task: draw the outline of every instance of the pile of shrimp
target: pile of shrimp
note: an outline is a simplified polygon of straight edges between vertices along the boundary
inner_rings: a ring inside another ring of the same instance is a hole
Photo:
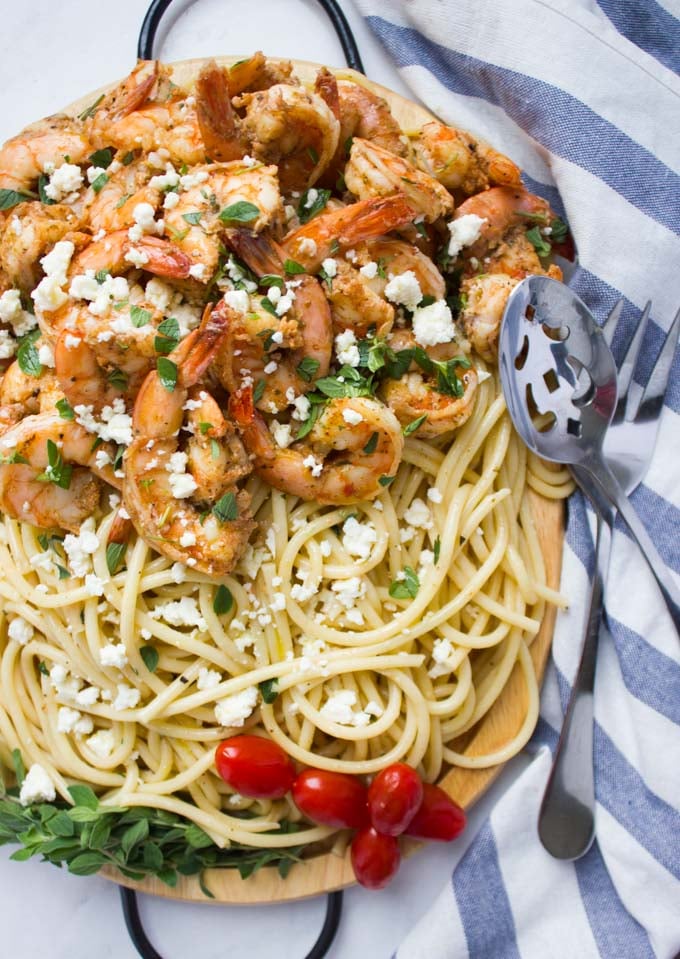
[[[76,531],[115,490],[122,504],[111,536],[123,543],[132,527],[155,551],[218,579],[235,567],[256,527],[246,482],[251,474],[294,497],[324,504],[349,504],[376,498],[396,475],[410,431],[437,444],[448,443],[473,410],[484,361],[495,361],[500,318],[510,290],[528,273],[560,275],[544,254],[565,232],[546,201],[525,191],[516,164],[467,133],[431,121],[414,136],[404,135],[387,102],[363,86],[320,69],[311,89],[295,78],[291,64],[256,55],[227,69],[207,62],[192,89],[183,89],[159,61],[140,61],[128,77],[78,117],[54,116],[32,125],[0,150],[0,511],[38,527]]]

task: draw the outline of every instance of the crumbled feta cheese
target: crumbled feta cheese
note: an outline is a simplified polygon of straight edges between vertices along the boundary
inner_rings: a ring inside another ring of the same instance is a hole
[[[148,254],[144,251],[135,247],[131,247],[125,255],[124,259],[136,267],[141,269],[148,261]]]
[[[278,368],[278,363],[272,360],[264,367],[263,371],[265,375],[272,375]]]
[[[307,397],[303,395],[301,395],[293,398],[290,402],[294,409],[293,413],[291,414],[293,419],[303,422],[308,418],[311,407],[311,403]]]
[[[20,337],[36,327],[38,322],[37,318],[22,308],[20,290],[10,289],[0,295],[0,322],[10,325],[15,336]]]
[[[318,462],[312,454],[310,454],[302,460],[302,465],[310,469],[313,477],[317,477],[320,476],[323,470],[323,461]]]
[[[174,473],[169,476],[169,484],[174,498],[179,499],[190,497],[197,489],[198,485],[191,474],[185,473],[178,474]]]
[[[17,343],[7,330],[0,330],[0,359],[7,359],[13,356],[17,348]]]
[[[432,657],[434,664],[428,671],[429,677],[434,678],[450,673],[452,668],[449,661],[453,655],[454,651],[453,647],[448,639],[436,639],[433,646]]]
[[[365,726],[370,722],[370,716],[362,710],[353,710],[357,702],[356,693],[352,690],[342,690],[330,693],[326,702],[320,709],[320,713],[328,720],[342,725]]]
[[[62,544],[68,560],[71,571],[75,576],[84,577],[91,571],[91,555],[99,548],[99,540],[95,532],[95,522],[93,517],[89,517],[82,524],[78,534],[67,534]]]
[[[396,304],[404,305],[409,311],[413,312],[424,297],[423,296],[419,282],[414,272],[409,270],[395,276],[391,276],[384,290],[384,294],[387,299]]]
[[[162,191],[173,189],[179,185],[180,181],[180,177],[171,162],[165,165],[165,173],[153,176],[149,182],[149,186],[153,189],[158,189]],[[179,197],[175,192],[170,195]],[[149,161],[152,155],[149,155]]]
[[[257,704],[259,696],[258,688],[254,685],[240,692],[226,698],[217,703],[215,707],[215,714],[217,721],[221,726],[234,727],[242,727],[245,721],[252,713]]]
[[[89,707],[95,704],[99,698],[101,691],[96,687],[90,686],[76,693],[75,700],[76,704],[83,707]]]
[[[319,547],[322,557],[327,558],[330,556],[332,551],[331,544],[328,540],[322,540]]]
[[[72,241],[63,240],[56,243],[52,250],[40,260],[45,276],[31,294],[37,308],[42,311],[54,311],[67,301],[67,294],[61,289],[67,281],[66,275],[75,247]]]
[[[97,450],[95,454],[95,465],[97,469],[102,469],[106,466],[111,464],[111,457],[106,450]]]
[[[130,290],[127,278],[107,275],[100,284],[96,278],[93,270],[89,270],[84,274],[80,274],[73,277],[69,287],[69,292],[72,297],[89,301],[88,311],[96,316],[102,316],[108,313],[113,303],[121,302],[129,298]]]
[[[105,582],[99,577],[94,574],[89,573],[85,575],[84,582],[84,586],[88,595],[93,596],[100,596],[104,595],[105,587]]]
[[[274,612],[282,611],[286,609],[286,601],[285,594],[281,592],[275,592],[272,597],[272,600],[270,606],[270,610]]]
[[[359,557],[361,560],[367,559],[371,552],[372,547],[377,541],[377,532],[374,526],[370,523],[363,524],[358,522],[356,518],[352,516],[345,521],[342,530],[342,541],[344,547],[350,555]]]
[[[63,705],[58,711],[57,726],[57,731],[67,734],[75,732],[79,724],[82,719],[82,715],[79,711]],[[91,733],[92,727],[92,722],[90,719],[90,729],[86,731]]]
[[[94,166],[90,166],[86,171],[86,176],[89,184],[93,184],[95,180],[99,177],[103,175],[107,176],[107,172],[105,168]]]
[[[292,429],[291,424],[283,424],[273,420],[271,424],[271,432],[275,442],[279,448],[287,448],[293,441]]]
[[[335,344],[337,359],[341,364],[353,367],[358,367],[360,363],[360,355],[357,344],[357,339],[352,329],[350,327],[335,337]]]
[[[21,617],[17,616],[10,623],[8,627],[8,637],[23,646],[31,640],[34,634],[33,626]]]
[[[364,710],[369,716],[373,716],[377,718],[383,715],[384,710],[379,704],[372,700],[365,705]]]
[[[427,492],[427,499],[432,502],[436,504],[441,503],[443,499],[442,493],[435,487],[430,487]]]
[[[337,261],[331,257],[323,260],[322,264],[322,268],[326,275],[330,278],[336,277],[337,271]]]
[[[452,342],[455,338],[455,328],[451,311],[445,300],[439,300],[427,306],[415,309],[412,322],[414,336],[417,343],[424,346],[433,346],[438,344]]]
[[[125,684],[118,684],[116,697],[112,705],[113,709],[117,711],[123,711],[127,709],[133,709],[138,705],[140,698],[140,691]]]
[[[304,208],[307,209],[311,208],[318,198],[318,190],[312,187],[307,191],[307,194],[304,205]]]
[[[109,643],[100,649],[99,654],[100,664],[104,667],[112,667],[121,670],[127,665],[128,659],[124,643],[117,644]]]
[[[144,234],[159,235],[163,232],[164,222],[160,221],[156,224],[154,207],[149,203],[143,202],[137,204],[133,210],[133,218],[135,222],[133,226],[129,228],[128,233],[129,238],[134,242],[138,242]]]
[[[197,681],[197,688],[200,690],[206,690],[213,689],[221,683],[222,679],[222,675],[219,671],[210,669],[205,667],[199,669]]]
[[[225,303],[234,310],[240,313],[246,313],[249,309],[249,294],[244,290],[230,290],[225,292],[224,297]]]
[[[347,611],[354,607],[356,601],[364,597],[366,593],[366,584],[358,577],[352,577],[345,580],[339,580],[332,583],[331,589],[336,595],[339,602]]]
[[[423,500],[416,498],[404,513],[404,520],[413,527],[427,530],[432,529],[433,525],[432,515],[430,509]]]
[[[112,729],[102,729],[86,740],[87,745],[93,753],[102,759],[108,758],[114,750],[115,744],[115,736]]]
[[[375,278],[378,272],[378,263],[374,261],[370,261],[359,269],[359,273],[367,279],[371,279]]]
[[[30,767],[21,787],[19,798],[21,805],[26,806],[34,803],[55,801],[56,795],[56,789],[48,774],[42,765],[35,763]]]
[[[298,241],[297,250],[300,255],[304,255],[315,256],[317,252],[317,244],[312,238],[304,237]]]
[[[471,245],[480,237],[483,225],[487,222],[486,218],[481,218],[474,214],[466,214],[456,219],[451,221],[448,225],[450,236],[448,251],[449,256],[456,257],[464,247]]]
[[[205,270],[205,264],[199,263],[194,263],[189,269],[189,275],[194,278],[200,280],[204,278]]]
[[[342,415],[345,422],[350,425],[357,425],[362,422],[363,422],[364,418],[362,414],[352,409],[344,409]]]
[[[44,192],[47,197],[57,203],[64,202],[73,202],[77,197],[77,192],[83,184],[84,180],[80,169],[77,165],[66,162],[55,169],[53,164],[47,164],[44,171],[50,175],[49,181],[44,188]]]
[[[180,626],[197,627],[201,630],[207,630],[207,624],[200,612],[196,598],[188,596],[183,596],[179,600],[157,605],[150,613],[155,618],[161,618],[171,625]]]
[[[186,174],[180,177],[180,184],[182,189],[187,191],[205,182],[209,179],[209,174],[205,171],[199,171],[194,173]]]
[[[186,575],[187,569],[185,565],[180,562],[175,562],[172,566],[170,571],[172,579],[176,584],[180,584],[186,581]]]
[[[163,203],[163,208],[166,210],[172,210],[179,204],[180,200],[178,193],[174,192],[167,192],[164,198]]]
[[[281,295],[281,296],[275,307],[276,314],[280,317],[286,314],[292,306],[296,296],[294,290],[289,283],[287,285],[286,293]]]
[[[185,531],[180,537],[179,543],[181,547],[186,548],[196,545],[196,535],[190,531]]]

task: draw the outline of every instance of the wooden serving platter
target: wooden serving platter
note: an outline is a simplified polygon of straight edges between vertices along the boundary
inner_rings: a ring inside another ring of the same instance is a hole
[[[328,852],[293,866],[285,880],[272,868],[265,868],[243,881],[235,869],[213,870],[206,874],[206,882],[215,898],[209,900],[201,890],[196,878],[180,877],[177,886],[172,889],[153,877],[140,882],[129,881],[114,870],[105,870],[101,873],[111,880],[139,891],[172,899],[207,903],[260,904],[282,902],[310,897],[345,887],[355,882],[348,852],[343,858]],[[492,752],[511,739],[519,729],[525,714],[526,692],[520,666],[516,665],[505,688],[487,715],[466,738],[462,752],[470,756]],[[557,589],[560,581],[564,510],[562,501],[546,499],[529,490],[532,510],[546,567],[548,586]],[[336,76],[353,80],[385,98],[405,133],[415,132],[435,117],[423,107],[347,68],[333,70]],[[503,769],[502,765],[491,768],[479,769],[451,768],[438,784],[465,808],[471,807]],[[550,649],[557,609],[548,605],[540,630],[529,649],[540,683],[544,673]],[[192,88],[204,60],[192,59],[173,64],[174,78],[184,88]],[[111,87],[107,86],[83,97],[65,109],[66,114],[79,114]],[[319,64],[305,61],[293,61],[296,74],[306,83],[313,84]],[[215,57],[221,65],[230,66],[243,57]],[[419,848],[417,843],[410,843],[409,851]]]

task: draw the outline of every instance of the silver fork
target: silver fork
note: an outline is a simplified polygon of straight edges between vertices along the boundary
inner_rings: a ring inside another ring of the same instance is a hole
[[[610,554],[611,534],[615,515],[609,503],[603,499],[587,473],[578,467],[571,467],[594,505],[597,524],[596,531],[595,565],[583,649],[539,815],[538,828],[542,845],[557,859],[576,860],[587,852],[594,838],[593,697],[597,648],[603,609],[603,594]],[[680,330],[680,310],[676,316],[645,385],[641,387],[633,378],[651,308],[648,302],[627,348],[618,373],[618,400],[615,413],[605,438],[604,453],[608,464],[628,496],[637,488],[647,471],[656,441],[661,411]],[[624,305],[621,299],[611,311],[603,327],[604,338],[610,346]]]

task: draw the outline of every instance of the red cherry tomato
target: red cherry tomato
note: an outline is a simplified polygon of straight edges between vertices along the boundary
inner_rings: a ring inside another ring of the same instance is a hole
[[[398,870],[401,857],[398,842],[396,838],[377,832],[372,826],[363,829],[357,833],[351,845],[351,861],[357,881],[368,889],[381,889],[391,880]]]
[[[303,771],[294,782],[292,789],[294,802],[303,813],[315,822],[338,828],[362,828],[368,824],[367,789],[355,776],[311,768]]]
[[[217,769],[221,777],[241,795],[256,798],[281,798],[289,791],[295,778],[295,769],[292,761],[282,748],[272,741],[258,736],[240,735],[225,740],[217,746],[215,757]]]
[[[466,824],[466,816],[462,808],[455,802],[439,787],[424,783],[423,799],[420,807],[411,821],[405,832],[408,836],[421,839],[440,841],[450,841],[456,838],[463,830]]]
[[[417,772],[405,763],[395,763],[378,773],[370,785],[368,792],[368,802],[371,821],[376,830],[390,836],[397,836],[404,832],[417,812],[423,797],[423,784]]]

